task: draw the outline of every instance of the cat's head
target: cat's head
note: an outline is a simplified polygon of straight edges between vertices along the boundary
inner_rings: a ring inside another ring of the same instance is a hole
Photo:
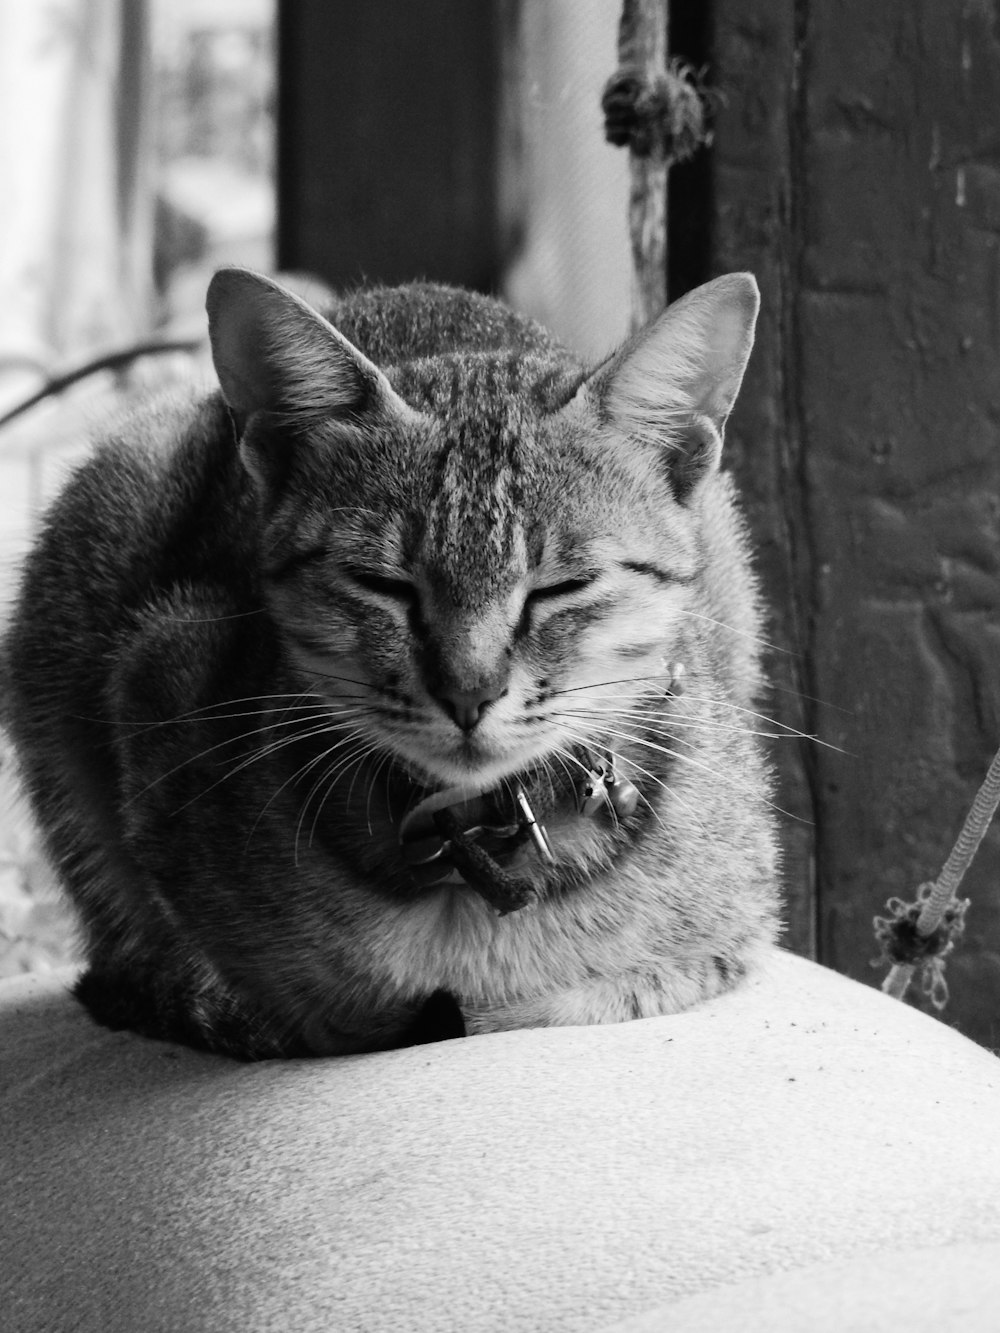
[[[723,429],[750,354],[758,302],[756,283],[748,274],[719,278],[687,296],[588,375],[565,353],[522,352],[517,346],[446,353],[377,367],[314,310],[267,278],[230,268],[215,276],[208,299],[215,368],[241,434],[240,454],[260,498],[262,575],[269,604],[304,686],[326,697],[364,751],[391,753],[426,783],[484,787],[539,760],[569,764],[579,743],[608,744],[629,726],[629,708],[663,681],[662,659],[673,655],[704,561],[703,500],[718,467]],[[382,292],[387,325],[404,318],[411,289]]]

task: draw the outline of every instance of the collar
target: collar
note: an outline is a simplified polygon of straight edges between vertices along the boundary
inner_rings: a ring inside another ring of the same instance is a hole
[[[462,787],[444,789],[426,796],[403,817],[398,830],[402,855],[416,884],[422,887],[462,882],[477,891],[500,916],[524,907],[539,899],[538,876],[515,875],[507,866],[527,842],[543,868],[552,869],[559,863],[540,818],[569,804],[581,819],[608,818],[617,823],[634,813],[641,798],[637,787],[623,774],[621,761],[611,750],[577,746],[574,757],[578,780],[566,778],[559,789],[548,774],[520,775],[484,792]],[[668,697],[683,694],[683,663],[663,662],[669,681],[664,692]]]
[[[568,805],[582,818],[596,818],[602,810],[614,820],[634,812],[640,795],[631,782],[619,774],[617,757],[579,749],[575,756],[582,780],[557,791],[548,777],[521,775],[487,792],[471,793],[462,788],[449,788],[426,797],[405,816],[399,827],[400,848],[414,881],[422,887],[461,882],[476,890],[500,916],[526,906],[539,897],[537,875],[518,875],[509,867],[522,847],[529,847],[529,854],[544,869],[557,867],[558,861],[540,817]]]

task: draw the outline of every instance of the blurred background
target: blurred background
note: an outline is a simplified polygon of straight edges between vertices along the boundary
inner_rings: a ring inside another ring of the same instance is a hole
[[[662,0],[669,47],[711,90],[711,142],[669,175],[666,282],[671,299],[721,271],[752,269],[765,297],[757,347],[727,437],[773,610],[770,715],[815,738],[775,744],[786,849],[787,945],[874,985],[872,916],[938,873],[1000,739],[1000,23],[993,0],[829,0]],[[316,276],[336,286],[427,277],[501,294],[595,361],[625,336],[629,321],[628,153],[604,142],[600,92],[617,67],[617,0],[0,0],[0,417],[55,381],[62,388],[0,426],[0,595],[7,599],[39,511],[113,403],[173,378],[212,377],[204,356],[203,293],[213,268],[228,261]],[[6,807],[0,827],[0,973],[59,965],[72,955],[72,933],[2,765]],[[992,829],[962,890],[972,898],[966,938],[948,965],[952,999],[942,1018],[993,1048],[1000,1047],[1000,836]]]

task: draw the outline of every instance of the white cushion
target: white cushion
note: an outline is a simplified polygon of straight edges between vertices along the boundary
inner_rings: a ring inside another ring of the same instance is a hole
[[[953,1243],[945,1247],[912,1249],[819,1265],[752,1279],[692,1296],[615,1325],[608,1333],[774,1333],[774,1329],[802,1333],[996,1333],[1000,1325],[1000,1244]]]
[[[742,1329],[895,1329],[875,1278],[902,1250],[931,1249],[943,1256],[939,1268],[920,1262],[919,1282],[948,1302],[948,1255],[954,1250],[969,1270],[961,1288],[976,1319],[992,1310],[995,1324],[955,1323],[956,1329],[1000,1327],[996,1276],[1000,1221],[1000,1061],[942,1024],[806,961],[778,952],[746,987],[684,1014],[614,1026],[505,1033],[369,1056],[247,1065],[93,1027],[57,982],[26,979],[0,986],[0,1304],[18,1333],[71,1329],[86,1333],[370,1330],[375,1333],[469,1330]],[[833,1290],[853,1299],[870,1322],[824,1323]],[[784,1297],[780,1283],[820,1263],[823,1268]],[[791,1313],[785,1323],[767,1303],[768,1283]]]

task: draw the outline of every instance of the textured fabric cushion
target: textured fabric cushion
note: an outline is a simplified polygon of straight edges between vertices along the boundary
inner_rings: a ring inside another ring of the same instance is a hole
[[[756,1278],[687,1298],[616,1325],[609,1333],[773,1333],[777,1329],[804,1333],[996,1333],[1000,1325],[1000,1244],[955,1243],[946,1247],[879,1254]]]
[[[996,1243],[1000,1238],[1000,1061],[939,1023],[810,963],[775,952],[763,973],[741,990],[684,1014],[608,1027],[521,1031],[369,1056],[248,1066],[92,1027],[58,983],[24,980],[0,986],[0,1322],[16,1330],[148,1331],[368,1330],[377,1333],[461,1330],[756,1329],[895,1329],[878,1274],[900,1275],[903,1250],[931,1249],[942,1263],[917,1262],[925,1310],[935,1294],[950,1307],[949,1254],[962,1260],[964,1310],[959,1330],[997,1327]],[[852,1302],[855,1322],[823,1323],[836,1299]]]

